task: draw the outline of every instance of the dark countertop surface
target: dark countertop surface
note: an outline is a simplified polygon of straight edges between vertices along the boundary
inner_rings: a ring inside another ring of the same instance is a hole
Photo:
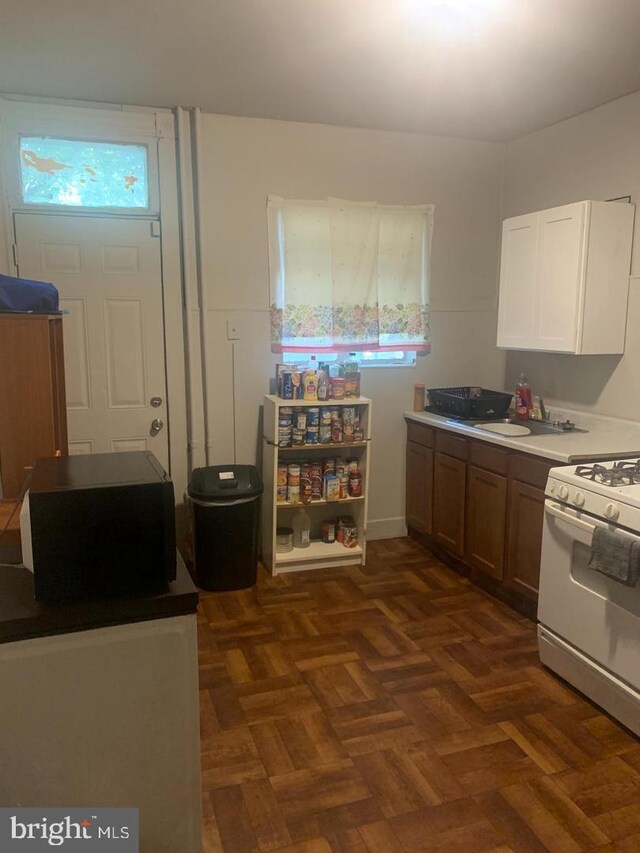
[[[181,556],[178,553],[176,579],[165,592],[142,596],[54,603],[36,601],[34,595],[33,574],[23,565],[0,565],[0,644],[56,634],[70,633],[104,627],[196,613],[199,595]]]

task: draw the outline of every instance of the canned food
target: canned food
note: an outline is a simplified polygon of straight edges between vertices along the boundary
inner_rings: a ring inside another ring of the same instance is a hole
[[[336,419],[332,421],[332,443],[343,443],[343,428],[341,419]]]
[[[351,497],[362,497],[362,476],[361,471],[357,470],[349,472],[349,479],[348,490]]]
[[[312,481],[308,478],[302,478],[300,484],[300,497],[302,504],[309,504],[311,501],[313,496],[312,493]]]
[[[327,457],[323,462],[322,466],[323,474],[331,473],[335,474],[336,463],[336,459],[333,457]]]
[[[350,472],[359,470],[359,461],[357,457],[350,457],[346,459],[347,469]]]
[[[347,548],[355,548],[358,544],[358,533],[356,525],[343,525],[343,535],[342,544]]]
[[[318,426],[320,422],[320,407],[310,407],[306,410],[307,422],[307,426]]]
[[[296,504],[300,503],[300,485],[288,485],[287,490],[287,496],[288,502],[292,504]]]
[[[331,424],[325,424],[321,423],[319,429],[319,444],[332,444],[332,431]]]
[[[343,438],[346,443],[354,443],[354,429],[353,424],[343,423]],[[294,444],[295,442],[295,436],[294,438]],[[294,432],[295,435],[295,429]]]
[[[364,433],[361,427],[359,425],[354,428],[354,432],[353,437],[354,442],[364,442]]]
[[[335,406],[330,407],[330,412],[331,422],[341,418],[341,407]]]
[[[297,409],[295,415],[295,427],[299,430],[306,431],[307,425],[307,412],[303,409]]]
[[[278,432],[278,445],[281,447],[287,447],[291,446],[292,442],[292,432],[291,428],[280,428]]]
[[[306,444],[318,444],[319,440],[319,426],[307,426],[306,435]]]
[[[333,474],[329,473],[324,476],[324,497],[327,502],[337,501],[340,497],[340,484],[338,478]]]
[[[320,425],[331,425],[332,409],[328,407],[323,407],[320,411]]]
[[[277,474],[277,486],[286,486],[288,479],[288,465],[278,465]]]
[[[336,541],[343,543],[344,537],[344,531],[345,527],[351,526],[355,526],[354,518],[350,515],[338,516],[336,527]]]
[[[300,474],[301,472],[299,464],[290,464],[288,467],[288,486],[300,486]]]
[[[293,408],[290,406],[281,406],[279,410],[280,416],[282,418],[288,418],[290,419],[293,415]]]
[[[300,472],[301,480],[306,478],[307,479],[311,479],[311,465],[307,462],[300,462]]]
[[[304,445],[306,440],[306,431],[295,428],[292,431],[292,445]]]
[[[321,460],[314,460],[310,463],[311,475],[314,476],[322,476],[323,472],[323,466]]]
[[[288,494],[287,485],[277,485],[277,503],[287,503]]]
[[[328,520],[324,520],[322,523],[322,531],[321,535],[322,541],[329,544],[335,542],[336,536],[336,526],[334,521]]]
[[[335,472],[338,477],[342,476],[343,474],[347,473],[347,467],[345,461],[341,458],[336,458],[336,465]]]
[[[312,475],[311,479],[312,489],[312,500],[322,500],[322,490],[323,480],[321,475]]]
[[[358,411],[357,407],[351,406],[343,406],[342,409],[342,415],[343,423],[346,427],[347,424],[354,425],[356,421]]]

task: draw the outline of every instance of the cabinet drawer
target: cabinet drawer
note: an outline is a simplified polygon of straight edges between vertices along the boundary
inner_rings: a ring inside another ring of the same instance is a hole
[[[407,420],[407,440],[431,448],[434,446],[434,431],[431,427]]]
[[[452,435],[446,432],[438,431],[436,434],[436,449],[440,452],[465,461],[468,457],[469,443],[467,439]]]
[[[544,489],[545,487],[549,471],[554,464],[559,464],[549,461],[536,459],[526,456],[518,454],[511,454],[509,458],[509,475],[511,479],[527,484],[539,489]]]
[[[509,453],[491,445],[480,442],[472,441],[470,448],[470,460],[472,464],[480,468],[503,475],[507,475]]]

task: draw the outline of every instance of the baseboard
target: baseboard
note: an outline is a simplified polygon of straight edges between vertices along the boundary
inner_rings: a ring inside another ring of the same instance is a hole
[[[407,535],[407,529],[404,517],[398,517],[394,518],[387,518],[367,521],[367,541],[398,538],[403,537]]]

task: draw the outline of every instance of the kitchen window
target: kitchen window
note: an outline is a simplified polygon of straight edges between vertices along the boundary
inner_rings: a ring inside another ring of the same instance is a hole
[[[427,353],[430,349],[428,294],[430,251],[434,209],[432,205],[394,206],[329,199],[325,201],[298,201],[269,197],[268,205],[272,351],[282,354],[312,355],[327,360],[328,354],[358,352],[361,363],[393,364],[413,358],[412,353]]]
[[[385,352],[358,352],[349,354],[349,361],[356,360],[361,368],[380,367],[398,367],[415,366],[417,353],[413,351],[400,351]],[[285,352],[282,359],[283,363],[298,364],[308,360],[309,356],[314,356],[318,362],[324,362],[330,365],[338,362],[344,358],[344,353],[317,352],[302,356],[298,353]]]

